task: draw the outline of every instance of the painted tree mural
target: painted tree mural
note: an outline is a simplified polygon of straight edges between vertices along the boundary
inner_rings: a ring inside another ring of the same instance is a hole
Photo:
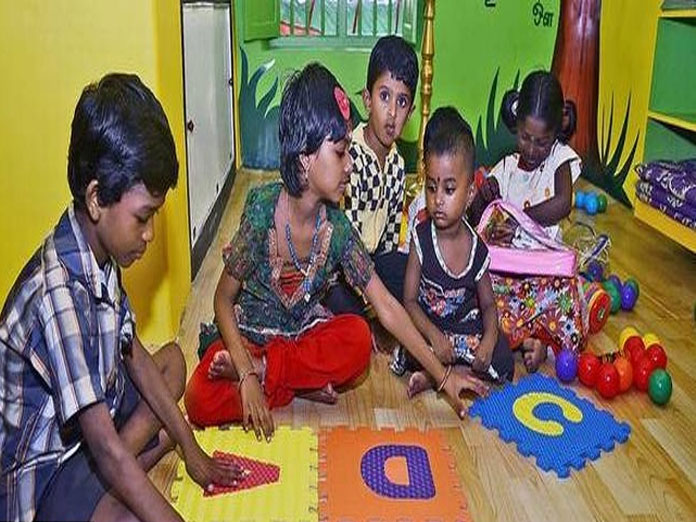
[[[552,65],[552,70],[562,85],[565,97],[575,101],[578,114],[577,130],[570,143],[584,161],[593,164],[598,163],[597,124],[599,53],[600,0],[562,0],[558,31]]]
[[[602,130],[601,143],[598,142],[597,127],[599,76],[599,40],[601,0],[561,0],[559,24],[552,65],[552,70],[562,85],[565,97],[575,101],[578,116],[576,133],[569,142],[583,159],[583,176],[626,205],[632,206],[624,190],[623,185],[631,166],[638,141],[638,134],[622,166],[620,160],[625,146],[630,106],[630,96],[624,117],[622,128],[615,147],[612,147],[612,129],[614,122],[614,112],[613,97],[608,118],[608,131],[604,133],[605,111],[602,111]]]

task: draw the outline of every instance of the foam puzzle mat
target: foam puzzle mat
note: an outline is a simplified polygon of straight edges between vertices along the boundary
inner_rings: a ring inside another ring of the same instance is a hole
[[[319,502],[320,520],[334,522],[420,522],[470,522],[465,495],[461,487],[453,456],[441,430],[420,431],[412,428],[406,431],[335,428],[319,433]]]
[[[240,426],[228,429],[209,429],[193,432],[202,448],[211,455],[218,451],[226,454],[225,458],[235,460],[251,470],[250,482],[234,490],[226,489],[215,491],[213,495],[206,495],[203,490],[186,472],[184,463],[180,462],[177,475],[171,490],[172,505],[187,522],[209,522],[227,520],[242,522],[317,522],[317,470],[318,466],[317,435],[309,428],[295,430],[288,427],[278,427],[270,443],[256,441],[253,431],[245,432]]]
[[[631,430],[629,424],[617,422],[611,413],[598,409],[589,400],[578,397],[573,390],[560,386],[555,379],[539,374],[523,377],[516,385],[509,384],[485,398],[477,399],[468,410],[471,417],[479,416],[485,428],[498,430],[500,437],[507,442],[515,442],[518,450],[523,456],[534,456],[539,467],[546,471],[553,470],[561,478],[569,477],[571,468],[578,470],[584,467],[587,459],[594,460],[600,457],[601,450],[608,452],[613,450],[616,442],[623,443],[628,439]]]

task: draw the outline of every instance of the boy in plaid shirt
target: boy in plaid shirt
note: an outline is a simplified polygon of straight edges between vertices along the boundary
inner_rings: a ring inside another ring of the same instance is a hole
[[[398,246],[404,199],[405,177],[405,167],[404,160],[397,150],[396,142],[413,110],[418,77],[418,62],[415,52],[407,42],[398,36],[381,37],[372,50],[369,61],[366,86],[362,93],[363,101],[368,113],[368,121],[356,126],[349,152],[353,161],[353,168],[342,204],[347,216],[360,235],[362,241],[374,260],[377,273],[389,291],[399,302],[403,302],[403,285],[407,256],[397,250]],[[335,313],[360,312],[364,308],[363,300],[354,294],[348,286],[340,283],[334,286],[327,299],[327,304]]]
[[[241,470],[209,458],[198,445],[176,402],[183,393],[186,375],[185,362],[179,346],[171,342],[152,355],[139,342],[129,301],[121,284],[120,267],[127,267],[143,255],[153,236],[153,215],[163,205],[167,191],[177,183],[178,167],[175,145],[165,114],[151,91],[135,75],[111,74],[84,89],[73,118],[68,161],[68,178],[73,201],[44,242],[24,267],[7,298],[0,314],[0,449],[0,519],[9,521],[54,520],[182,520],[147,477],[147,470],[177,443],[181,448],[188,471],[200,485],[233,484]]]

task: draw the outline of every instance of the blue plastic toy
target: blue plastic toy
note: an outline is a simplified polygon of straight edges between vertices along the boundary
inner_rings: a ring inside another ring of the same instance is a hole
[[[575,206],[576,208],[585,210],[589,215],[594,215],[598,213],[602,213],[606,211],[606,196],[597,193],[593,191],[584,192],[579,190],[575,192]]]
[[[597,409],[589,400],[580,398],[570,389],[562,387],[555,379],[539,374],[522,378],[516,385],[509,384],[490,394],[487,398],[477,399],[469,409],[469,416],[480,417],[484,426],[490,429],[497,429],[501,438],[507,442],[515,442],[518,450],[523,456],[534,456],[539,467],[546,471],[554,470],[560,478],[569,477],[571,467],[580,471],[585,465],[587,459],[594,460],[600,457],[601,451],[612,451],[616,442],[623,443],[628,439],[631,430],[629,424],[617,422],[609,412]]]
[[[575,194],[575,206],[580,209],[584,208],[585,194],[583,191],[578,190]]]
[[[586,211],[589,215],[595,215],[599,208],[599,204],[597,194],[593,192],[589,192],[585,197],[584,203],[584,207]]]

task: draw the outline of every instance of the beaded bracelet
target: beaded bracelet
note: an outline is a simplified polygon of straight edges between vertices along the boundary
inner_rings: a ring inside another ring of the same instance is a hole
[[[441,381],[436,390],[438,393],[442,391],[452,371],[452,366],[448,365],[445,371],[445,373]]]
[[[241,387],[245,379],[251,375],[255,375],[258,380],[259,378],[258,374],[256,371],[252,366],[252,369],[248,370],[247,371],[240,374],[240,378],[238,384],[238,389],[241,390]]]

